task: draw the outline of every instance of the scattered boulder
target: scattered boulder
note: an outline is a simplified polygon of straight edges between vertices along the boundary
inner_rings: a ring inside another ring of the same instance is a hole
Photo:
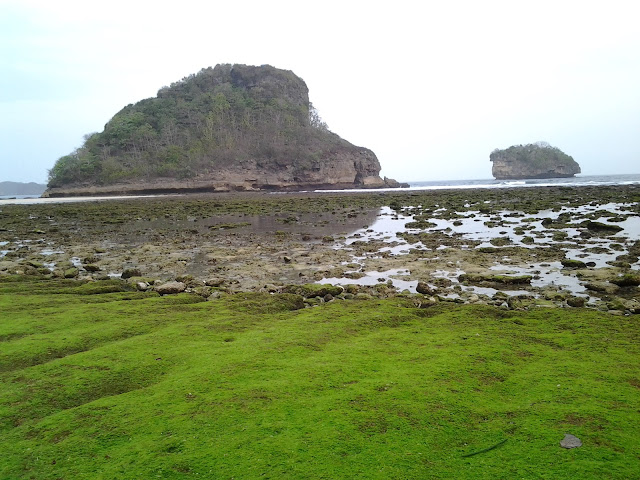
[[[436,289],[432,288],[428,283],[421,281],[419,281],[416,287],[416,291],[421,294],[426,295],[432,296],[436,294]]]
[[[122,279],[127,279],[133,277],[138,277],[142,276],[142,275],[139,269],[135,268],[127,268],[129,269],[124,269],[121,276]]]
[[[78,276],[79,274],[79,269],[75,267],[70,267],[72,268],[65,269],[63,273],[64,278],[74,278]]]
[[[620,287],[640,286],[640,275],[636,274],[626,274],[621,276],[620,276],[610,280],[609,281],[614,284]]]
[[[591,282],[585,283],[585,287],[589,290],[596,292],[610,294],[614,294],[619,288],[619,286],[604,282],[593,281]]]
[[[521,275],[517,276],[509,275],[477,274],[470,273],[468,274],[461,274],[458,278],[460,283],[466,282],[471,284],[494,283],[505,284],[509,285],[530,284],[533,277],[530,275]]]
[[[223,284],[225,280],[221,278],[210,278],[205,281],[205,285],[211,287],[219,287]]]
[[[343,287],[329,284],[305,284],[303,285],[288,285],[282,288],[282,293],[289,293],[299,295],[306,298],[320,297],[324,297],[329,294],[335,296],[339,295],[344,291]]]
[[[640,314],[640,301],[639,301],[635,299],[632,299],[624,302],[624,306],[626,310],[633,314]]]
[[[586,221],[585,224],[586,228],[593,233],[603,233],[610,234],[619,232],[625,229],[617,225],[607,224],[599,222],[593,221]]]
[[[563,259],[562,258],[561,263],[564,268],[571,269],[582,269],[587,268],[586,264],[583,262],[579,260],[569,259]]]
[[[566,301],[568,306],[576,308],[580,308],[584,307],[585,303],[585,298],[581,297],[571,296],[572,297],[568,297]]]
[[[583,445],[581,440],[573,435],[569,434],[565,434],[565,436],[561,442],[560,441],[560,446],[563,448],[569,449],[581,447]]]
[[[170,282],[155,286],[155,291],[161,295],[174,294],[180,293],[186,291],[186,284],[181,282],[174,281]]]

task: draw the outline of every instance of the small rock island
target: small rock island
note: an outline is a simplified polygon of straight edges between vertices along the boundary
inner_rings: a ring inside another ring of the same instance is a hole
[[[110,195],[119,194],[239,191],[279,191],[317,189],[404,187],[395,180],[379,177],[381,165],[373,151],[352,144],[330,131],[310,102],[306,83],[292,72],[267,65],[257,66],[223,64],[205,69],[159,90],[157,96],[126,106],[107,123],[102,132],[86,135],[84,144],[74,152],[59,159],[50,171],[48,188],[44,196]]]
[[[573,177],[581,172],[579,164],[570,156],[545,142],[538,142],[534,144],[512,146],[504,150],[496,149],[490,154],[490,160],[493,164],[492,173],[495,179],[502,180],[559,178]]]

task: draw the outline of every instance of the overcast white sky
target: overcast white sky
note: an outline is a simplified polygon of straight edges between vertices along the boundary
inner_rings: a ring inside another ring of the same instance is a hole
[[[268,64],[293,71],[307,82],[312,101],[332,130],[354,144],[371,148],[379,157],[383,174],[403,181],[491,178],[489,154],[495,148],[544,140],[573,156],[585,174],[640,173],[640,33],[636,1],[490,0],[430,1],[281,1],[126,1],[92,2],[82,1],[0,0],[0,180],[46,182],[47,172],[59,158],[81,145],[83,134],[102,130],[105,123],[125,105],[155,95],[159,88],[217,63]]]

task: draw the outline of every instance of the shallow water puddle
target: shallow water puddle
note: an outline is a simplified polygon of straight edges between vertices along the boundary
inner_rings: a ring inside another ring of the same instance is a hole
[[[423,214],[420,207],[405,208],[401,214],[386,206],[380,210],[376,219],[368,228],[357,230],[334,248],[354,251],[353,262],[362,264],[364,276],[356,279],[340,278],[323,278],[319,283],[373,285],[389,282],[399,289],[415,292],[417,279],[397,279],[399,269],[382,272],[368,271],[366,261],[390,255],[399,258],[422,250],[431,251],[421,241],[409,243],[402,235],[407,233],[412,235],[437,234],[440,239],[452,238],[452,245],[462,250],[470,248],[463,241],[475,241],[476,248],[510,246],[533,250],[537,248],[560,248],[566,258],[592,262],[592,268],[606,268],[621,255],[628,253],[629,243],[640,239],[640,216],[631,210],[629,204],[608,203],[603,205],[563,206],[555,210],[546,210],[533,214],[505,211],[482,213],[478,210],[449,214],[445,208],[438,208]],[[533,263],[521,260],[525,265],[517,267],[518,259],[505,258],[497,249],[491,270],[502,270],[509,275],[532,275],[531,287],[535,290],[550,287],[557,287],[579,296],[587,296],[586,289],[571,270],[564,269],[559,261]],[[458,285],[457,277],[466,271],[460,268],[448,270],[434,270],[429,273],[432,278],[448,278]],[[622,228],[619,232],[592,232],[582,223],[588,220]],[[493,288],[460,285],[465,291],[492,296],[499,290]],[[508,286],[500,290],[510,295],[531,294],[529,290],[507,290]],[[427,228],[410,228],[406,225],[417,219]],[[448,249],[448,245],[439,245],[432,250]],[[637,261],[631,268],[639,271],[640,265]],[[372,250],[366,250],[366,243],[376,247]]]

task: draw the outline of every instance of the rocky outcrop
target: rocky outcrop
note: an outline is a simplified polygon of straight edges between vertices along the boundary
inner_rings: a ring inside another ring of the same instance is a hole
[[[355,146],[330,131],[310,103],[306,83],[292,72],[268,66],[217,65],[161,89],[156,97],[127,106],[107,123],[103,132],[87,136],[84,145],[73,153],[58,160],[51,172],[46,196],[194,192],[374,188],[408,186],[380,176],[380,164],[375,154],[369,149]]]
[[[581,172],[580,165],[570,156],[544,142],[539,142],[535,144],[512,146],[505,150],[495,149],[490,156],[490,160],[493,164],[492,169],[493,177],[499,180],[526,179],[561,178],[572,177]]]

